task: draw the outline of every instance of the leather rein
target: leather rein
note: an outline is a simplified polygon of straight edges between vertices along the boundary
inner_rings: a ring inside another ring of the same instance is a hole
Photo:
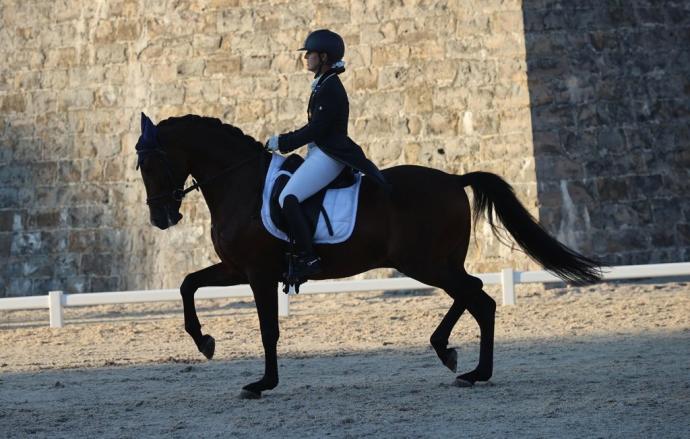
[[[177,202],[181,202],[186,195],[192,191],[197,190],[223,175],[244,165],[255,159],[255,155],[250,156],[224,169],[217,174],[204,180],[199,182],[192,178],[193,184],[186,188],[181,187],[175,188],[168,192],[149,197],[146,200],[147,205],[151,205],[160,204],[161,201],[171,199]],[[137,169],[138,169],[143,155],[146,154],[156,153],[160,155],[165,166],[171,187],[175,185],[171,166],[165,152],[159,148],[137,151],[138,158]],[[263,149],[258,149],[260,159],[264,159]]]

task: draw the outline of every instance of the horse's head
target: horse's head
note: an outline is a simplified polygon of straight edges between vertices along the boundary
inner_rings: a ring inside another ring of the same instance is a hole
[[[138,158],[137,167],[141,172],[147,195],[147,203],[149,207],[151,224],[163,230],[175,225],[181,220],[182,215],[179,211],[183,195],[182,189],[188,174],[183,165],[184,159],[179,152],[169,148],[164,148],[159,139],[158,128],[143,112],[141,118],[141,134],[136,146],[136,150]]]

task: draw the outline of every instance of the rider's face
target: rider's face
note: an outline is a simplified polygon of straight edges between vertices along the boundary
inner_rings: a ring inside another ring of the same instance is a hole
[[[310,71],[316,73],[319,68],[320,61],[319,54],[316,52],[311,51],[307,51],[304,56],[306,63],[306,68]]]

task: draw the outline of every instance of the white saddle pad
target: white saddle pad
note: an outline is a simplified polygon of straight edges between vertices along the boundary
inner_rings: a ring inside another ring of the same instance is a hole
[[[327,213],[333,230],[333,236],[330,235],[322,213],[319,217],[314,237],[314,243],[332,244],[344,242],[350,237],[354,229],[357,210],[359,189],[361,185],[362,174],[358,172],[355,176],[356,181],[354,185],[341,189],[329,189],[324,198],[323,206]],[[288,172],[279,170],[286,158],[278,154],[274,153],[268,170],[262,196],[261,218],[265,228],[275,237],[288,242],[288,236],[274,225],[270,215],[270,196],[275,181],[280,174],[293,175]]]

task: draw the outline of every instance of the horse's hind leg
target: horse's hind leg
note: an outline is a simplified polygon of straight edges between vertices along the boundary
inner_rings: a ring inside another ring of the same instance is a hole
[[[480,331],[480,353],[478,366],[472,371],[458,376],[455,383],[460,386],[470,386],[479,381],[487,381],[491,378],[493,370],[493,359],[494,333],[496,302],[481,289],[470,294],[466,294],[465,302],[466,308],[473,316],[479,325]]]
[[[247,281],[242,276],[232,273],[225,264],[219,263],[196,272],[188,274],[185,278],[180,288],[180,292],[183,300],[183,308],[186,332],[192,337],[198,349],[206,358],[210,359],[213,357],[215,349],[215,340],[209,335],[203,335],[201,331],[201,326],[196,312],[194,296],[197,290],[202,287],[209,286],[227,286],[240,284]]]
[[[444,289],[454,300],[453,304],[432,335],[430,341],[437,354],[445,366],[454,371],[457,365],[457,354],[454,349],[447,349],[448,341],[453,328],[466,308],[478,323],[480,330],[480,356],[478,366],[472,371],[457,377],[456,384],[463,386],[469,386],[478,381],[488,381],[492,375],[493,363],[494,328],[496,302],[482,290],[483,284],[481,280],[462,271],[444,275],[426,273],[422,274],[408,271],[406,274],[424,283]]]
[[[450,335],[455,325],[465,310],[467,309],[466,296],[478,290],[481,291],[483,284],[480,279],[463,272],[450,275],[448,280],[439,282],[439,286],[445,290],[454,300],[453,304],[432,335],[430,341],[432,346],[445,366],[455,372],[457,367],[457,352],[453,349],[448,349],[447,347]]]
[[[456,350],[447,348],[449,338],[453,328],[466,308],[463,302],[455,299],[452,305],[430,338],[430,342],[436,353],[444,365],[454,372],[457,372],[457,354]]]

